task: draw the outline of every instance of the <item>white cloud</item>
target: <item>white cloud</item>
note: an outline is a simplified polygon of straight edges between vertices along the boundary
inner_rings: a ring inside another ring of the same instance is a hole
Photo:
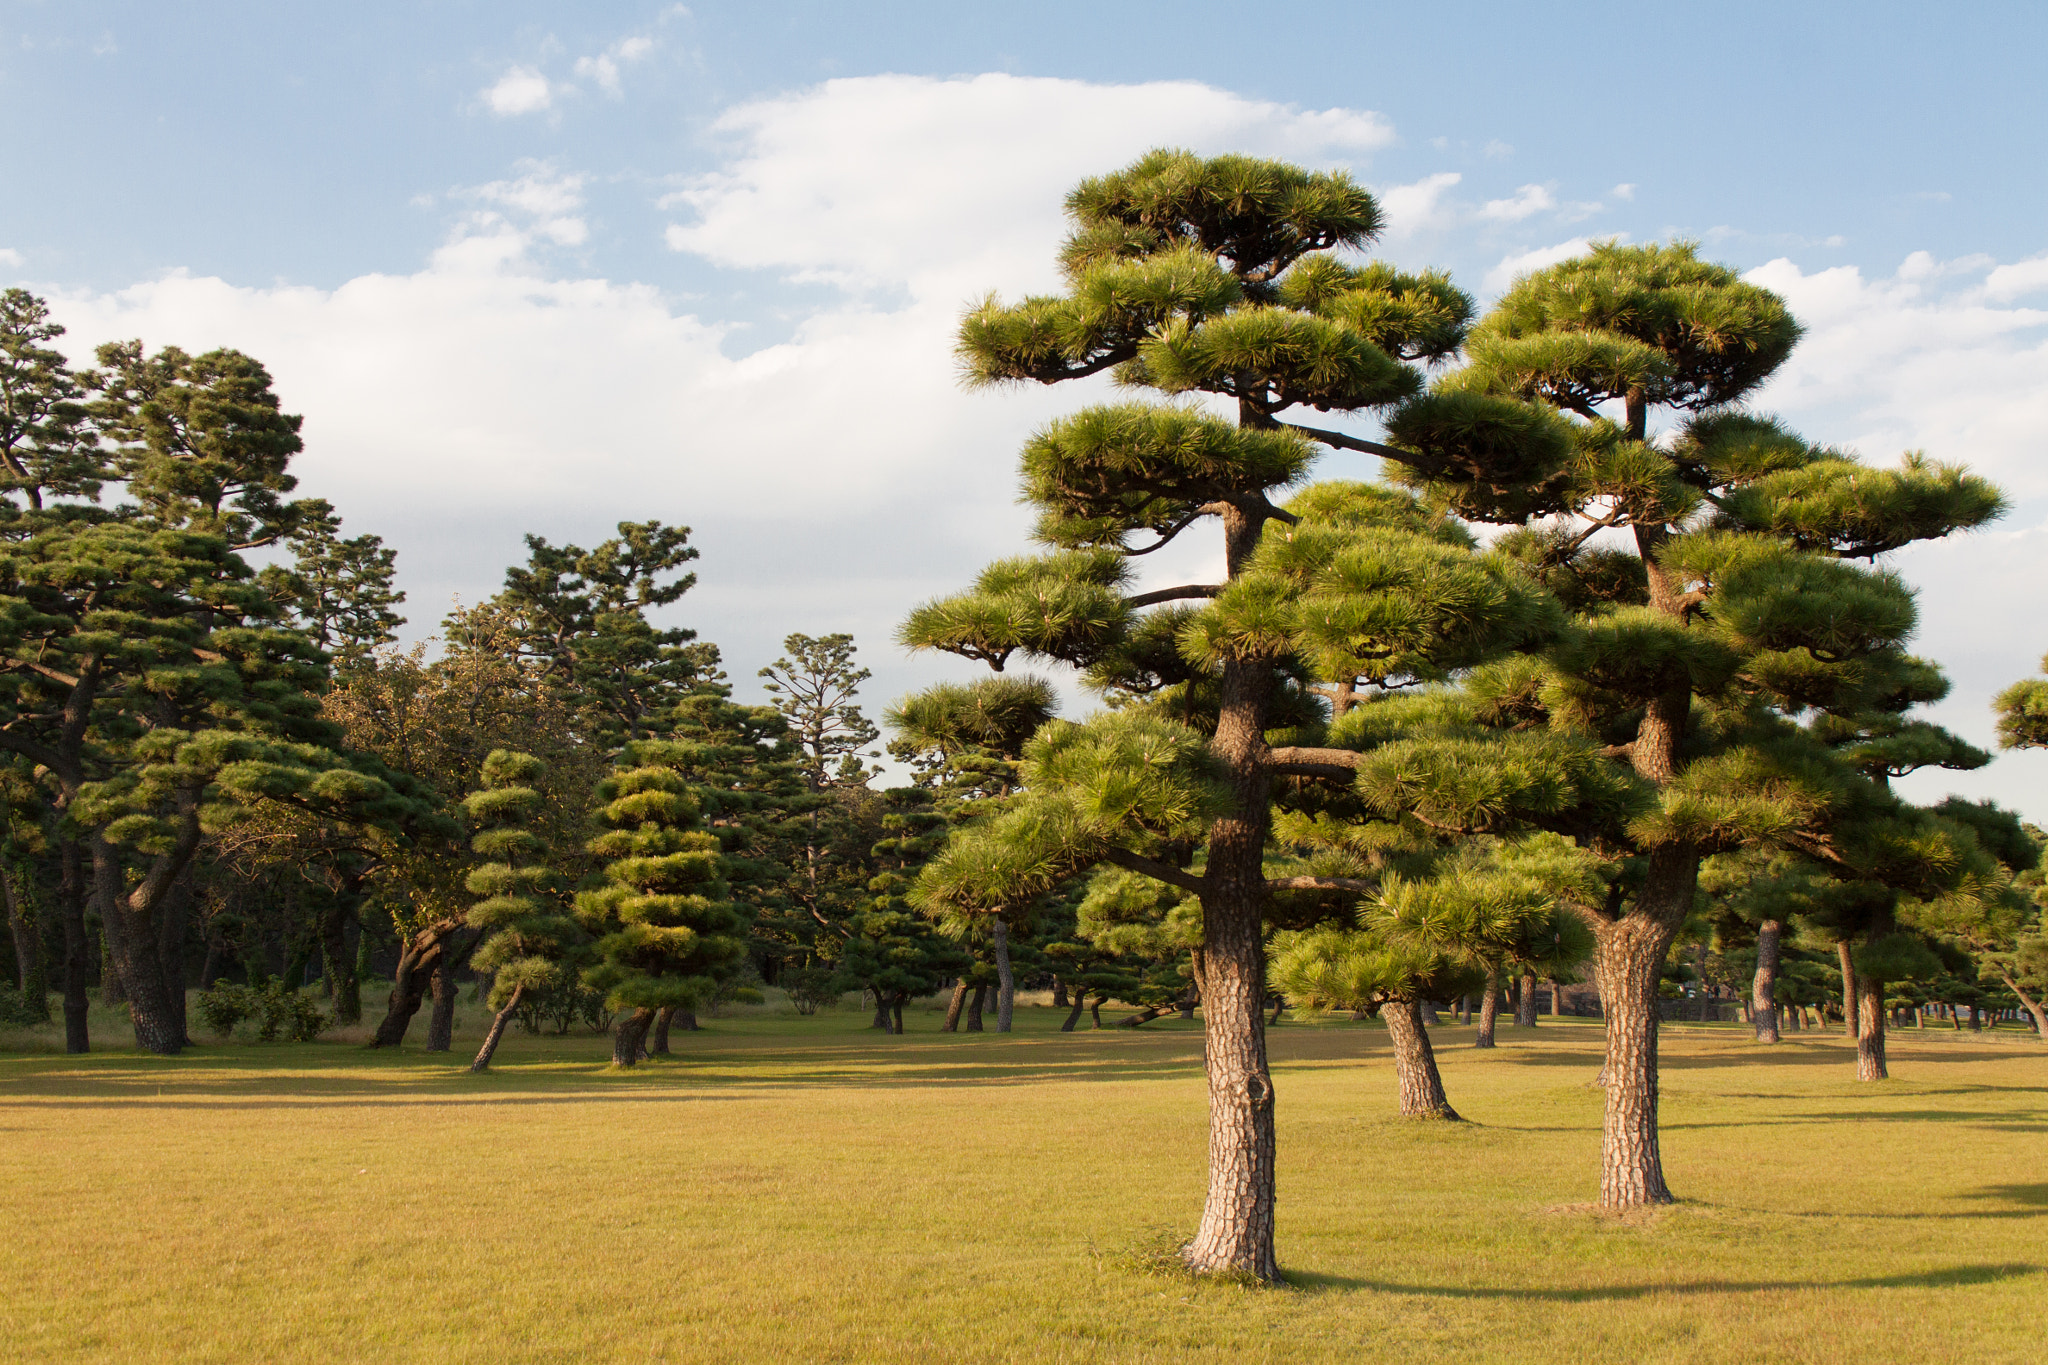
[[[457,192],[462,196],[506,209],[526,228],[559,245],[580,245],[588,238],[587,225],[577,211],[583,205],[583,176],[559,173],[551,164],[527,160],[515,168],[525,173],[515,179],[492,182]],[[471,220],[470,231],[489,229],[501,218],[488,212]]]
[[[529,66],[514,66],[480,94],[492,113],[502,117],[513,116],[546,110],[552,105],[554,92],[550,83],[541,72]]]
[[[1512,156],[1516,150],[1513,145],[1500,140],[1496,139],[1487,142],[1482,149],[1482,154],[1489,159],[1504,159]]]
[[[1401,239],[1448,227],[1457,217],[1454,208],[1446,199],[1447,193],[1461,182],[1462,176],[1455,172],[1442,172],[1408,184],[1385,187],[1374,191],[1386,218],[1388,238]]]
[[[1559,206],[1551,189],[1543,185],[1529,184],[1520,187],[1512,197],[1489,201],[1480,209],[1479,216],[1490,221],[1518,222],[1540,213],[1553,210]]]
[[[1632,183],[1622,183],[1614,186],[1609,192],[1612,197],[1625,201],[1630,201],[1634,199],[1637,186]]]
[[[1592,238],[1580,236],[1554,245],[1511,254],[1503,258],[1484,278],[1485,289],[1495,293],[1504,291],[1521,276],[1535,270],[1586,254],[1591,250]],[[1627,240],[1627,234],[1616,234],[1614,240]]]
[[[0,248],[0,266],[11,268],[19,268],[25,264],[25,259],[19,251],[11,248]]]
[[[2008,301],[2048,288],[2048,254],[2011,264],[1998,266],[1990,271],[1984,286],[1986,294],[1994,300]]]
[[[617,97],[622,94],[621,68],[642,60],[654,50],[655,40],[646,36],[632,36],[615,43],[600,54],[579,58],[574,65],[574,74],[594,81],[609,95]]]

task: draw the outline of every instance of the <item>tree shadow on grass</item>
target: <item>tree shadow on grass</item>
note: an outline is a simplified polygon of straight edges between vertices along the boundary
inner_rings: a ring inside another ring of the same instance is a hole
[[[2026,1263],[1952,1266],[1939,1270],[1831,1281],[1708,1281],[1571,1288],[1529,1288],[1417,1285],[1312,1272],[1287,1272],[1286,1279],[1298,1288],[1330,1290],[1349,1289],[1427,1297],[1569,1302],[1627,1301],[1664,1295],[1685,1296],[1832,1289],[1949,1288],[1994,1283],[2040,1273],[2044,1267]]]

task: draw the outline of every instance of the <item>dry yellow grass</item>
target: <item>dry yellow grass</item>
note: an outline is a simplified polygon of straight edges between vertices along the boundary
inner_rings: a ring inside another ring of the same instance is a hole
[[[1193,1224],[1201,1199],[1204,1121],[1198,1033],[1178,1024],[1059,1036],[1053,1010],[1023,1010],[1018,1035],[939,1035],[929,1013],[902,1039],[866,1034],[859,1013],[717,1020],[660,1064],[609,1074],[604,1039],[509,1037],[494,1075],[462,1075],[467,1055],[379,1054],[342,1044],[206,1047],[169,1061],[122,1053],[0,1056],[7,1161],[0,1353],[16,1359],[116,1361],[1307,1361],[1462,1356],[1544,1361],[2038,1359],[2048,1334],[2048,1051],[2017,1036],[1897,1036],[1893,1082],[1858,1086],[1839,1035],[1758,1049],[1736,1029],[1674,1025],[1665,1034],[1666,1163],[1683,1205],[1629,1222],[1592,1213],[1598,1147],[1597,1026],[1550,1019],[1483,1054],[1455,1027],[1437,1033],[1450,1093],[1469,1125],[1399,1123],[1383,1031],[1344,1023],[1286,1023],[1273,1032],[1282,1145],[1280,1253],[1296,1287],[1258,1292],[1143,1273],[1133,1253]]]

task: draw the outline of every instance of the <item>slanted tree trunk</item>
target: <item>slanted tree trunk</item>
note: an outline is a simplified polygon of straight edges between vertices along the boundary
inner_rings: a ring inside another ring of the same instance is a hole
[[[1084,1010],[1086,994],[1084,990],[1077,990],[1072,994],[1070,1011],[1059,1030],[1064,1033],[1073,1032]]]
[[[59,908],[65,943],[63,998],[67,1054],[89,1053],[87,980],[90,962],[90,943],[85,921],[85,877],[81,845],[75,840],[67,839],[60,842]]]
[[[459,921],[443,920],[421,929],[401,941],[399,959],[394,972],[393,986],[387,1001],[387,1011],[368,1046],[373,1048],[393,1047],[401,1044],[412,1020],[425,1000],[429,984],[447,951],[449,937],[459,925]]]
[[[1009,945],[1009,931],[1005,921],[998,915],[991,926],[992,954],[998,974],[997,997],[997,1033],[1012,1032],[1015,984]]]
[[[984,1031],[984,1011],[990,989],[984,984],[973,988],[968,1001],[966,1031],[973,1032]]]
[[[471,1073],[481,1072],[487,1069],[508,1023],[513,1016],[520,1002],[524,987],[515,987],[514,992],[494,1018],[491,1026],[470,1068]]]
[[[645,1040],[657,1014],[653,1008],[637,1008],[619,1018],[613,1029],[613,1053],[612,1064],[617,1067],[631,1067],[637,1065],[643,1054]]]
[[[1392,1044],[1399,1089],[1400,1113],[1406,1118],[1459,1120],[1459,1116],[1448,1102],[1427,1033],[1422,1021],[1419,1001],[1409,1000],[1387,1002],[1381,1009]]]
[[[970,988],[967,980],[964,976],[958,979],[951,995],[941,1032],[958,1032],[960,1020]]]
[[[1495,1034],[1500,1000],[1500,969],[1498,965],[1489,963],[1486,969],[1486,978],[1481,997],[1474,1047],[1479,1048],[1496,1048]]]
[[[176,1055],[184,1046],[184,1031],[171,1001],[160,956],[157,926],[151,910],[159,907],[167,886],[155,884],[166,874],[160,869],[131,892],[127,889],[120,853],[99,832],[93,832],[86,842],[93,861],[94,897],[118,981],[128,1000],[137,1046],[156,1055]]]
[[[1871,976],[1861,975],[1857,978],[1858,1000],[1856,1043],[1857,1047],[1857,1080],[1870,1081],[1887,1079],[1885,1039],[1885,1011],[1883,1001],[1884,981]]]
[[[1658,977],[1668,951],[1693,900],[1699,859],[1689,846],[1666,846],[1653,849],[1633,912],[1597,924],[1598,978],[1606,1020],[1606,1050],[1602,1076],[1607,1091],[1600,1204],[1612,1210],[1673,1202],[1662,1171],[1658,1129]]]
[[[1857,1007],[1858,992],[1851,945],[1846,939],[1838,943],[1839,964],[1842,977],[1842,1007],[1845,1035],[1853,1038],[1860,1035]]]
[[[2027,993],[2010,973],[2000,969],[1999,978],[2005,986],[2020,1002],[2036,1027],[2037,1041],[2048,1041],[2048,1012],[2044,1012],[2044,1004]]]
[[[1515,1024],[1519,1027],[1536,1027],[1538,1020],[1536,993],[1537,978],[1533,972],[1525,970],[1520,975],[1516,1004]]]
[[[1780,1040],[1778,1007],[1776,1001],[1776,985],[1781,953],[1782,922],[1768,918],[1759,925],[1757,945],[1757,962],[1753,980],[1751,1006],[1756,1042],[1776,1045]]]
[[[670,1055],[669,1032],[678,1007],[672,1005],[663,1007],[659,1011],[652,1032],[652,1040],[648,1048],[650,1055]]]

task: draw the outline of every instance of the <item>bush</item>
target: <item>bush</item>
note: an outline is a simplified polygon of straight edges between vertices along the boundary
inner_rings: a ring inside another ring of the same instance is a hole
[[[312,1042],[331,1020],[310,997],[286,986],[281,978],[269,978],[257,987],[245,987],[222,981],[198,996],[197,1006],[209,1030],[226,1039],[244,1021],[255,1020],[257,1041],[274,1042],[282,1038],[295,1042]]]
[[[0,1024],[30,1027],[48,1022],[51,1016],[46,993],[39,1001],[34,994],[25,994],[8,985],[0,984]]]
[[[799,1015],[812,1016],[822,1008],[831,1008],[838,1003],[840,993],[835,973],[829,968],[815,966],[791,970],[782,973],[782,983]]]

